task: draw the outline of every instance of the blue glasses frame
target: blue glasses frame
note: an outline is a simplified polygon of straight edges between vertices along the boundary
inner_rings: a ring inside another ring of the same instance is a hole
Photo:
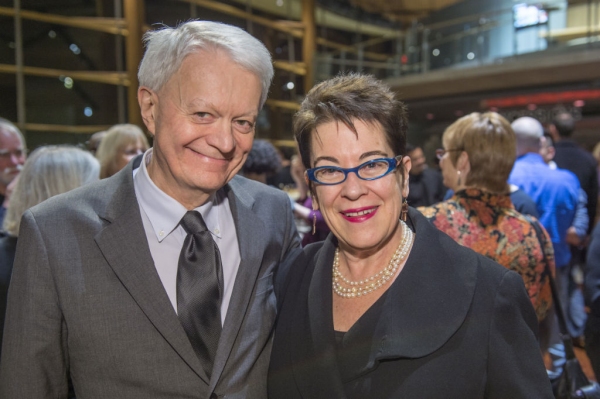
[[[359,165],[353,168],[343,168],[335,166],[325,166],[308,169],[306,171],[308,179],[315,183],[323,185],[337,185],[342,183],[346,180],[349,173],[355,173],[357,177],[363,180],[370,181],[380,179],[395,170],[403,156],[399,155],[393,158],[379,158],[370,160]],[[363,166],[373,163],[380,162],[385,160],[388,164],[388,170],[380,176],[371,178],[364,178],[359,175],[358,172]],[[316,172],[323,169],[332,169],[344,173],[344,177],[341,181],[333,183],[322,182],[317,179],[315,175]]]

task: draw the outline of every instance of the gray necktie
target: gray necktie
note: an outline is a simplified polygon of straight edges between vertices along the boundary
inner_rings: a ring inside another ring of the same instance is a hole
[[[210,378],[221,331],[221,322],[220,309],[222,297],[222,269],[219,249],[211,236],[201,215],[195,211],[187,211],[180,223],[187,233],[179,259],[177,277],[177,305],[178,317],[206,373]]]

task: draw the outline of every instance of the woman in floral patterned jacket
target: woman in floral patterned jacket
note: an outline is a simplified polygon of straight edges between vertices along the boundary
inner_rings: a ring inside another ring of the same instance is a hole
[[[516,157],[516,138],[509,122],[496,112],[472,113],[459,119],[445,130],[442,140],[444,148],[436,151],[446,186],[456,193],[449,199],[434,206],[418,208],[434,225],[462,245],[488,257],[521,275],[539,321],[544,318],[551,304],[551,296],[545,262],[549,262],[550,270],[554,270],[554,259],[551,241],[545,230],[541,228],[544,236],[539,239],[530,220],[516,211],[511,201],[507,180]]]

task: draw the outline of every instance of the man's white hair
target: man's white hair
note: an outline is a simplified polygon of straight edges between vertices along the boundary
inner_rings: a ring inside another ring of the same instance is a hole
[[[144,36],[146,51],[139,68],[138,77],[140,85],[158,91],[179,69],[186,56],[197,51],[208,49],[220,49],[226,51],[233,61],[245,69],[257,75],[262,84],[262,90],[260,102],[260,109],[264,105],[274,73],[270,53],[262,43],[251,35],[238,27],[216,22],[194,20],[186,22],[175,28],[168,27],[148,32]]]

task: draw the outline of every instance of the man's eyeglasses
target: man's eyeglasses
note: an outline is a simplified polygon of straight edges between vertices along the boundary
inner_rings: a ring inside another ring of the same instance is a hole
[[[458,151],[463,151],[463,149],[450,149],[446,150],[441,148],[435,151],[435,155],[440,161],[447,152]]]
[[[20,158],[26,155],[27,151],[22,149],[18,149],[13,151],[5,150],[0,150],[0,159],[9,159],[12,155],[16,158]]]
[[[309,180],[322,185],[336,185],[342,183],[346,180],[349,173],[355,173],[361,180],[375,180],[383,177],[395,170],[403,156],[400,155],[393,158],[380,158],[371,160],[353,168],[344,168],[333,166],[325,166],[308,169],[306,171]]]

